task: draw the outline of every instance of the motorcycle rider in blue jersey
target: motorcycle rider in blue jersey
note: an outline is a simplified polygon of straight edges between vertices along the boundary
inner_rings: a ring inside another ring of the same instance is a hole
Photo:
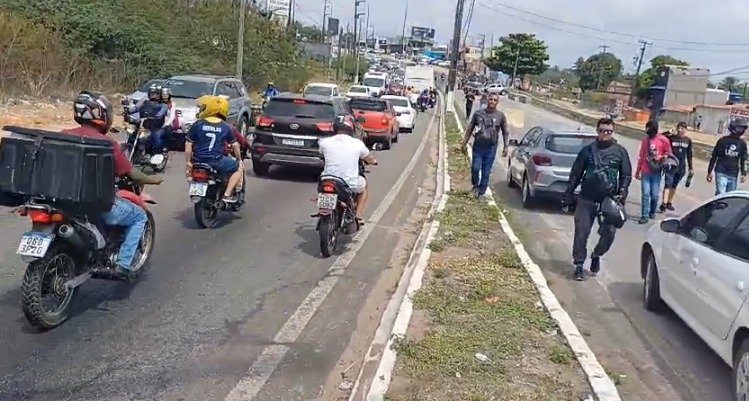
[[[140,119],[146,119],[143,126],[150,131],[150,148],[152,154],[166,153],[164,137],[166,132],[164,125],[169,109],[161,100],[162,92],[160,87],[153,85],[148,90],[148,100],[142,103],[137,105],[128,111],[131,122],[135,118],[134,114],[139,114]]]
[[[263,96],[269,99],[271,99],[279,95],[279,90],[275,87],[273,81],[269,82],[263,93]]]

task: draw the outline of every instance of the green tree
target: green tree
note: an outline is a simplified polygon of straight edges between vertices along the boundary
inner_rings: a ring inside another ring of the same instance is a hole
[[[657,71],[660,68],[667,65],[684,66],[689,66],[688,62],[680,60],[668,55],[659,55],[650,60],[650,67],[641,73],[637,80],[635,87],[636,94],[639,99],[644,100],[646,99],[649,88],[653,85]]]
[[[718,88],[721,89],[731,92],[735,90],[739,84],[739,79],[735,77],[731,76],[727,76],[719,83]]]
[[[621,60],[611,53],[599,53],[591,56],[580,65],[577,74],[580,80],[579,85],[583,91],[592,90],[600,90],[606,88],[612,81],[620,76],[622,69],[622,64]]]
[[[533,34],[519,33],[515,33],[501,38],[499,46],[492,47],[491,56],[485,62],[490,69],[500,71],[506,74],[513,74],[517,66],[517,76],[520,77],[527,75],[540,74],[550,67],[545,62],[549,60],[548,49],[545,43],[539,39]]]

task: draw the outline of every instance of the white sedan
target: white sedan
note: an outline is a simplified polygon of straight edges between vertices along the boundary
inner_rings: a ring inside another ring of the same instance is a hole
[[[397,119],[400,126],[400,130],[410,132],[412,132],[415,126],[416,111],[412,106],[408,97],[391,95],[386,95],[381,97],[381,99],[386,100],[392,105],[397,114]]]
[[[496,93],[502,95],[506,95],[508,92],[504,85],[503,85],[499,83],[488,84],[484,89],[488,92],[491,93]]]
[[[674,218],[666,219],[649,229],[647,239],[642,248],[640,269],[644,282],[643,299],[645,307],[656,312],[665,303],[719,356],[733,369],[736,399],[743,401],[749,399],[749,305],[746,300],[749,295],[749,191],[736,191],[712,198],[679,219]]]
[[[345,96],[349,98],[353,98],[362,97],[366,98],[371,96],[371,91],[369,87],[361,85],[352,85],[349,89]]]

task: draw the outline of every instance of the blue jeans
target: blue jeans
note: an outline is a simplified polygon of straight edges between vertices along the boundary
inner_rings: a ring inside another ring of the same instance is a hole
[[[164,139],[166,132],[165,128],[161,127],[163,128],[153,129],[149,130],[151,135],[150,134],[150,139],[151,153],[156,154],[161,153],[165,147],[165,141]]]
[[[471,173],[473,187],[476,190],[478,195],[484,195],[489,185],[489,178],[496,155],[497,149],[497,145],[487,146],[473,147],[472,156],[473,154]]]
[[[642,207],[642,212],[641,217],[647,219],[656,212],[659,203],[661,180],[662,175],[660,171],[653,173],[643,173],[641,177]]]
[[[128,270],[131,269],[133,260],[148,219],[146,212],[138,206],[122,198],[116,197],[114,204],[109,212],[103,214],[102,219],[105,224],[111,226],[118,226],[125,227],[125,237],[121,245],[118,256],[117,265]]]
[[[716,196],[727,192],[736,191],[737,187],[738,176],[732,176],[722,173],[716,173],[715,178],[716,192]]]

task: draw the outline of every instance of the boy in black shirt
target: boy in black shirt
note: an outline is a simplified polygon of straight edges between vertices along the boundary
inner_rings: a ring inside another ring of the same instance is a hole
[[[684,122],[678,122],[676,129],[676,134],[667,136],[671,143],[673,155],[676,157],[679,163],[679,168],[675,171],[665,173],[664,177],[665,185],[664,184],[663,202],[660,206],[660,210],[663,214],[666,210],[674,211],[673,202],[676,193],[676,189],[687,172],[687,166],[689,176],[693,176],[693,148],[691,139],[687,135],[687,124]]]
[[[716,195],[736,190],[739,172],[741,183],[745,183],[746,173],[745,165],[747,157],[747,146],[745,141],[741,138],[749,125],[746,119],[739,118],[732,121],[729,125],[729,134],[719,139],[714,148],[708,167],[707,182],[713,182],[713,169],[715,172]]]

